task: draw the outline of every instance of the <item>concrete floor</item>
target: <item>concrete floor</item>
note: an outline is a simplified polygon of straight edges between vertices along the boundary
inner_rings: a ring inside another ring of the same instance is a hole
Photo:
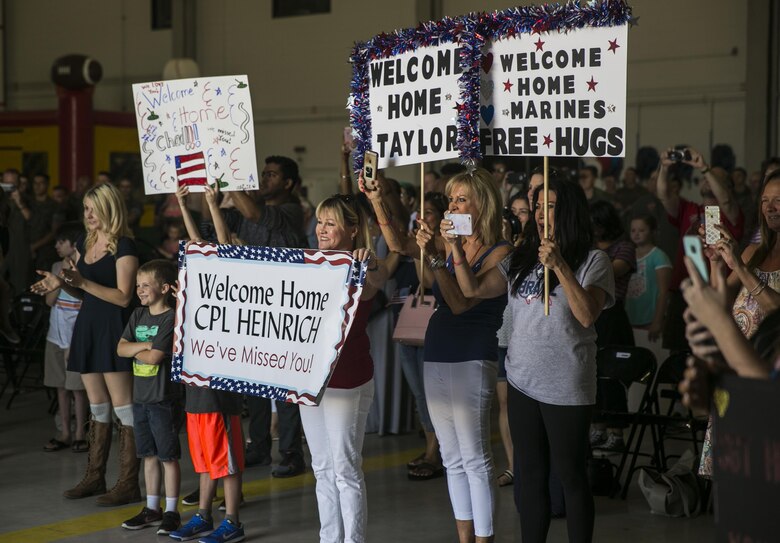
[[[80,481],[86,462],[86,454],[75,454],[67,450],[54,453],[43,453],[42,446],[55,432],[52,416],[47,413],[48,401],[44,392],[38,390],[24,393],[16,399],[10,411],[5,409],[6,394],[0,407],[0,470],[4,503],[0,510],[0,536],[12,543],[146,541],[173,541],[165,537],[157,537],[153,528],[132,532],[120,528],[120,523],[140,511],[142,503],[111,509],[96,507],[93,498],[74,501],[64,499],[60,493]],[[399,436],[367,436],[364,452],[369,509],[369,541],[448,542],[457,541],[444,478],[424,482],[411,482],[406,479],[405,463],[419,453],[423,441],[414,434]],[[278,543],[317,541],[318,523],[313,477],[310,471],[304,476],[282,480],[271,478],[269,467],[248,468],[244,476],[244,491],[247,502],[240,512],[248,540]],[[624,543],[710,541],[714,539],[713,516],[705,515],[692,519],[673,519],[651,515],[635,481],[627,501],[597,497],[595,541]],[[496,541],[519,541],[519,520],[514,508],[511,488],[500,488]],[[196,488],[196,478],[186,452],[182,461],[182,495]],[[553,520],[548,542],[567,542],[565,520]],[[109,463],[108,485],[113,485],[117,468],[114,445]],[[185,522],[194,511],[194,507],[182,507]],[[503,450],[497,442],[493,448],[503,456]],[[498,467],[503,466],[503,458],[498,458]]]

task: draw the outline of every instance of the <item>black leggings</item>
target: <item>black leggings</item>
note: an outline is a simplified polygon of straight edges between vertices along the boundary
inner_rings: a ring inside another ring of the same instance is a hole
[[[594,503],[587,476],[588,436],[593,406],[558,406],[539,402],[528,397],[509,384],[508,389],[508,411],[511,436],[516,449],[515,483],[520,489],[520,510],[522,543],[542,543],[546,541],[550,520],[550,498],[548,482],[551,461],[562,484],[565,498],[569,541],[574,543],[591,542],[594,524]]]

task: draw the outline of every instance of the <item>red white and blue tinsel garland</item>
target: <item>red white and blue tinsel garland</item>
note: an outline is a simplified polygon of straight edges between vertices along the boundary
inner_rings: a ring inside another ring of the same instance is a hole
[[[365,42],[356,43],[349,58],[353,68],[350,94],[347,106],[350,111],[350,120],[356,145],[353,154],[355,172],[362,170],[364,153],[371,148],[372,131],[369,98],[369,65],[371,61],[387,58],[424,47],[456,42],[462,47],[460,63],[463,70],[459,79],[460,93],[457,109],[458,138],[457,143],[461,162],[472,168],[481,157],[479,137],[479,106],[480,67],[482,60],[482,48],[486,42],[519,35],[555,31],[564,32],[585,27],[603,27],[618,26],[633,22],[631,9],[624,0],[593,0],[584,3],[576,0],[563,4],[559,3],[520,7],[489,13],[472,13],[454,18],[446,17],[438,21],[422,23],[417,27],[381,34]]]

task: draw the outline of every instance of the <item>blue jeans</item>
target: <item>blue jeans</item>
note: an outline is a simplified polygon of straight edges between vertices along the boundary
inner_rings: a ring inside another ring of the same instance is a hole
[[[424,348],[421,346],[414,346],[399,344],[401,349],[401,357],[402,369],[404,376],[415,399],[419,418],[424,431],[429,432],[435,432],[428,409],[423,379],[424,359],[423,361]]]
[[[136,446],[136,454],[138,458],[152,457],[156,456],[163,462],[181,459],[181,452],[179,438],[179,433],[183,420],[183,412],[180,400],[165,400],[161,402],[145,404],[133,403],[133,412],[134,420],[133,424]]]

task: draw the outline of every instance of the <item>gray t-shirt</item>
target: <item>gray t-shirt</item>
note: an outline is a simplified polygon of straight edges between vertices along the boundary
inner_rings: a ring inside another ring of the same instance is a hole
[[[136,359],[133,362],[133,402],[138,403],[155,403],[178,396],[179,385],[175,385],[171,381],[171,364],[173,343],[174,311],[170,309],[158,315],[152,315],[147,307],[139,307],[132,313],[121,338],[131,342],[152,342],[152,348],[166,353],[159,365],[144,364]]]
[[[558,285],[550,294],[550,316],[544,316],[544,291],[543,266],[539,263],[523,281],[516,296],[511,294],[511,282],[509,301],[514,327],[510,338],[506,362],[507,380],[514,387],[534,400],[553,405],[590,405],[596,402],[596,332],[594,326],[583,327],[572,313],[562,286]],[[584,287],[597,286],[606,292],[604,309],[614,304],[614,275],[609,257],[601,250],[591,250],[585,261],[575,273],[577,280]],[[506,278],[511,260],[511,254],[503,260],[498,268]]]
[[[308,242],[303,230],[303,210],[299,202],[287,202],[279,205],[267,205],[263,207],[260,220],[256,222],[246,219],[236,208],[223,210],[223,216],[229,230],[236,233],[248,245],[273,247],[308,248]]]

